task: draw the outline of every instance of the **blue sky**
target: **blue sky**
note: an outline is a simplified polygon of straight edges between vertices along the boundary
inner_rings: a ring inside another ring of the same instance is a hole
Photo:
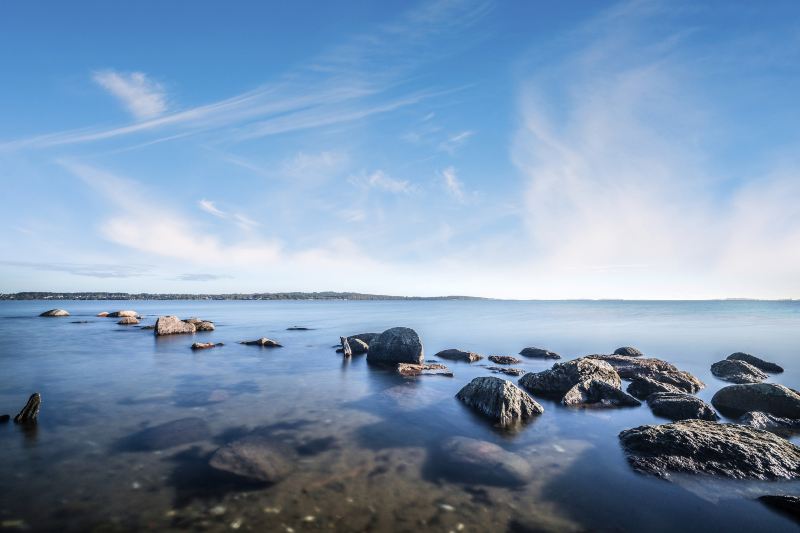
[[[6,2],[0,9],[0,178],[3,191],[0,290],[203,292],[334,290],[423,295],[461,294],[511,298],[637,298],[800,297],[800,7],[797,2],[507,2],[448,0],[435,2],[78,2]]]

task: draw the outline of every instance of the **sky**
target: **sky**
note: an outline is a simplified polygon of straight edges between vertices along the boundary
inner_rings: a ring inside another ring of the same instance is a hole
[[[800,298],[800,2],[565,1],[442,0],[427,2],[260,2],[161,1],[115,2],[5,2],[0,5],[0,224],[0,291],[96,291],[206,293],[336,290],[399,295],[466,295],[518,299],[624,298],[629,299]]]

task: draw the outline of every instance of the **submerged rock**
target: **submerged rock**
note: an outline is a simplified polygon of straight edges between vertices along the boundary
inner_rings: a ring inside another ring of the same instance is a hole
[[[51,309],[40,314],[39,317],[63,317],[70,316],[69,312],[65,310],[61,309]]]
[[[641,400],[646,400],[651,394],[665,392],[684,392],[676,386],[660,382],[648,377],[641,377],[633,379],[626,389],[628,393]]]
[[[488,360],[498,364],[508,365],[519,364],[522,362],[521,360],[512,356],[492,355],[488,356]]]
[[[300,326],[292,326],[287,328],[287,331],[308,331],[314,329],[312,328]]]
[[[155,325],[146,325],[144,326],[143,326],[139,329],[146,330],[153,330],[155,329]]]
[[[482,359],[482,356],[473,352],[456,349],[446,349],[435,354],[434,357],[450,360],[464,361],[471,363]]]
[[[787,438],[795,434],[800,433],[800,420],[787,418],[778,417],[759,411],[754,411],[743,414],[739,419],[738,423],[759,429],[765,430]]]
[[[139,320],[137,318],[133,317],[124,317],[118,321],[117,324],[122,325],[135,325],[139,324]]]
[[[455,480],[472,483],[481,483],[493,485],[522,485],[528,482],[532,475],[532,469],[529,463],[518,455],[508,451],[493,443],[465,437],[451,437],[444,441],[440,447],[441,461],[437,461],[437,466],[443,470],[447,476]]]
[[[767,506],[784,514],[796,521],[800,523],[800,497],[787,495],[762,495],[757,499]]]
[[[22,424],[34,423],[37,421],[41,405],[41,395],[38,393],[33,393],[29,398],[22,410],[15,416],[14,421],[15,423]]]
[[[239,344],[247,345],[251,346],[272,347],[281,347],[283,346],[276,341],[272,340],[265,337],[250,341],[240,341]]]
[[[544,412],[544,408],[511,382],[495,377],[476,377],[456,394],[456,398],[488,417],[499,422],[503,426],[508,426],[520,421],[524,421]]]
[[[621,382],[620,377],[614,369],[608,363],[588,358],[581,358],[575,360],[554,364],[551,369],[536,373],[529,373],[523,376],[519,382],[524,388],[534,393],[556,396],[562,396],[579,383],[591,380],[603,381],[616,388],[620,388]]]
[[[491,371],[495,373],[502,373],[507,375],[516,376],[520,376],[524,375],[525,371],[521,369],[512,368],[495,366],[487,366],[486,368]]]
[[[759,411],[779,417],[795,419],[800,419],[800,393],[782,385],[766,383],[758,384],[744,384],[727,386],[719,390],[712,398],[711,403],[723,414],[733,416],[740,416],[750,411]]]
[[[670,363],[656,358],[635,357],[619,355],[591,355],[586,358],[604,361],[611,365],[623,379],[633,380],[637,378],[647,377],[656,381],[674,386],[684,392],[694,393],[705,387],[704,383],[690,373],[680,370]]]
[[[209,426],[201,417],[186,417],[143,429],[127,438],[127,447],[131,449],[141,451],[165,449],[209,438],[210,434]]]
[[[626,346],[622,347],[616,349],[613,353],[616,355],[620,355],[634,357],[638,357],[643,355],[643,353],[635,347]]]
[[[193,350],[197,350],[213,348],[219,346],[223,346],[223,343],[213,343],[209,342],[205,343],[200,342],[196,342],[191,345],[191,349]]]
[[[591,379],[578,383],[566,392],[561,401],[562,405],[573,406],[619,407],[627,406],[632,407],[642,405],[639,401],[619,388],[612,385],[604,381],[595,379]]]
[[[176,316],[162,316],[157,319],[154,330],[156,336],[176,334],[184,334],[193,333],[197,330],[194,324],[188,323],[181,320]]]
[[[453,377],[452,371],[443,364],[420,364],[400,363],[397,367],[398,373],[404,376],[433,375],[437,375],[449,377]]]
[[[739,384],[748,383],[757,383],[762,381],[768,377],[764,372],[744,361],[740,360],[727,360],[727,359],[712,364],[711,369],[712,374],[716,377],[723,380]]]
[[[780,366],[774,363],[766,361],[758,357],[746,353],[736,352],[727,357],[728,360],[738,360],[743,361],[765,372],[772,373],[781,373],[785,370]]]
[[[269,483],[275,483],[286,477],[293,469],[292,463],[283,450],[272,443],[268,438],[260,436],[248,436],[230,443],[220,448],[214,453],[209,462],[210,466],[218,470],[230,473],[250,481]]]
[[[629,464],[637,471],[666,478],[672,473],[709,474],[738,479],[759,479],[763,480],[792,479],[800,477],[800,448],[769,432],[734,424],[724,424],[701,420],[689,420],[661,425],[646,425],[623,431],[618,435],[626,452]]]
[[[535,347],[526,347],[519,352],[519,354],[525,357],[533,358],[554,359],[559,359],[562,357],[556,353],[549,350],[544,349]]]
[[[693,419],[699,419],[711,421],[715,421],[719,419],[718,415],[710,406],[700,399],[690,394],[682,392],[658,392],[650,395],[647,399],[647,404],[655,415],[667,418],[674,421]]]
[[[116,311],[108,314],[105,316],[112,318],[123,318],[125,317],[138,318],[139,314],[135,311],[131,310],[122,310],[120,311]]]
[[[408,363],[421,364],[424,359],[423,346],[418,335],[413,329],[402,327],[395,327],[385,331],[369,343],[369,348],[367,357],[369,362],[378,363]]]

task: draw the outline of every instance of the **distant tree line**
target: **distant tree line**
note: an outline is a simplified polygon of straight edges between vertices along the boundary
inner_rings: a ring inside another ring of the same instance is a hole
[[[259,293],[203,294],[156,293],[87,292],[32,292],[0,293],[0,300],[469,300],[482,298],[463,296],[443,296],[427,297],[405,296],[379,295],[350,292],[342,292],[325,291],[321,292],[295,292]]]

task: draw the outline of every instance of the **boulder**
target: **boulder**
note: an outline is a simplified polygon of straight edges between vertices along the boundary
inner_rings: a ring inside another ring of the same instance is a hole
[[[195,325],[196,331],[200,332],[205,331],[214,331],[215,327],[213,323],[209,321],[202,321],[196,324]]]
[[[780,366],[774,363],[766,361],[758,357],[746,353],[736,352],[727,357],[728,360],[738,360],[743,361],[765,372],[772,373],[781,373],[785,370]]]
[[[642,377],[633,379],[626,389],[628,393],[641,400],[646,400],[651,394],[663,392],[683,392],[678,387],[665,383],[660,382],[648,377]]]
[[[705,387],[704,383],[690,373],[680,370],[670,363],[656,358],[635,357],[619,355],[591,355],[586,358],[604,361],[611,365],[623,379],[631,380],[643,377],[648,377],[656,381],[674,386],[684,392],[694,393]]]
[[[200,417],[186,417],[161,424],[144,429],[130,436],[126,440],[127,447],[133,450],[144,451],[160,450],[207,439],[211,436],[209,425]]]
[[[488,356],[488,360],[497,364],[509,365],[518,364],[522,362],[521,360],[512,356],[492,355]]]
[[[290,459],[282,449],[263,436],[248,436],[230,443],[218,449],[211,458],[209,463],[212,468],[238,476],[252,482],[275,483],[286,477],[292,471],[293,465]]]
[[[758,479],[762,480],[795,479],[800,477],[800,448],[769,432],[735,424],[724,424],[702,420],[687,420],[663,425],[648,425],[622,431],[619,435],[629,463],[636,471],[667,478],[673,473],[716,475],[736,479]]]
[[[561,401],[562,405],[571,406],[614,407],[633,407],[641,405],[638,400],[616,387],[604,381],[594,379],[590,379],[579,383],[566,392]]]
[[[758,498],[758,500],[767,506],[783,514],[797,522],[800,522],[800,497],[788,495],[763,495]]]
[[[69,312],[65,310],[61,309],[51,309],[40,314],[39,317],[63,317],[70,316]]]
[[[395,327],[385,331],[370,342],[367,358],[369,362],[387,364],[406,363],[421,364],[424,359],[423,346],[417,334],[413,329],[402,327]]]
[[[159,336],[175,334],[182,334],[195,333],[196,329],[194,325],[180,320],[177,316],[162,316],[157,319],[154,330],[155,335]]]
[[[137,318],[133,317],[122,317],[117,323],[117,324],[122,325],[135,325],[139,324],[139,320]]]
[[[787,418],[778,417],[759,411],[753,411],[744,414],[738,419],[738,423],[759,429],[766,430],[781,436],[787,438],[795,434],[800,433],[800,420]]]
[[[513,368],[494,366],[487,366],[486,368],[494,373],[500,373],[512,376],[518,377],[524,375],[524,370]]]
[[[219,346],[223,346],[223,343],[214,343],[208,342],[206,343],[196,342],[191,345],[191,349],[194,350],[208,349],[213,348]]]
[[[585,381],[592,380],[603,381],[614,387],[619,388],[621,384],[620,376],[608,363],[588,358],[582,358],[561,363],[555,363],[551,369],[536,373],[529,373],[523,376],[519,382],[525,389],[538,394],[561,397],[576,385]]]
[[[559,359],[562,357],[560,355],[554,352],[545,349],[534,347],[526,347],[518,353],[525,357],[533,358],[552,359]]]
[[[727,386],[717,391],[710,402],[723,414],[730,416],[740,416],[750,411],[759,411],[779,417],[795,419],[800,419],[800,393],[782,385],[766,383],[758,384],[743,384]]]
[[[730,360],[726,359],[712,364],[711,369],[712,374],[716,377],[723,380],[739,384],[748,383],[757,383],[762,381],[768,377],[764,372],[744,361],[740,360]]]
[[[436,466],[446,475],[456,481],[481,484],[519,486],[528,482],[532,476],[532,469],[529,463],[520,456],[508,451],[493,443],[460,436],[449,438],[443,442],[440,448],[440,456]]]
[[[367,353],[369,348],[367,344],[363,341],[357,338],[353,337],[348,337],[347,341],[350,348],[350,354],[360,354]],[[341,347],[336,350],[338,354],[339,353],[343,352],[343,348]]]
[[[477,353],[455,349],[446,349],[435,354],[435,357],[448,360],[464,361],[469,363],[481,360],[483,357]]]
[[[492,419],[498,421],[501,426],[509,426],[529,419],[544,412],[543,407],[536,402],[511,382],[495,377],[476,377],[456,394],[456,398],[475,410]]]
[[[122,318],[127,317],[138,318],[139,316],[137,312],[132,310],[122,310],[120,311],[116,311],[108,314],[107,316],[110,318]]]
[[[659,392],[648,395],[647,403],[651,410],[656,416],[660,416],[674,421],[692,419],[699,419],[711,421],[715,421],[720,418],[715,411],[706,403],[700,399],[690,394],[682,392]]]
[[[250,341],[240,341],[239,344],[247,345],[252,346],[259,346],[268,348],[277,347],[282,347],[282,345],[275,341],[264,337]]]
[[[453,377],[452,371],[443,364],[421,364],[401,363],[397,365],[397,372],[404,376],[433,375],[437,375],[449,377]]]
[[[638,357],[643,355],[643,353],[635,347],[626,346],[622,347],[616,349],[613,353],[616,355],[620,355],[634,357]]]
[[[96,317],[107,317],[109,316],[109,312],[101,312],[97,314]]]
[[[22,410],[14,417],[14,422],[20,424],[29,424],[36,423],[39,415],[41,404],[41,395],[38,393],[33,393],[29,398]]]

